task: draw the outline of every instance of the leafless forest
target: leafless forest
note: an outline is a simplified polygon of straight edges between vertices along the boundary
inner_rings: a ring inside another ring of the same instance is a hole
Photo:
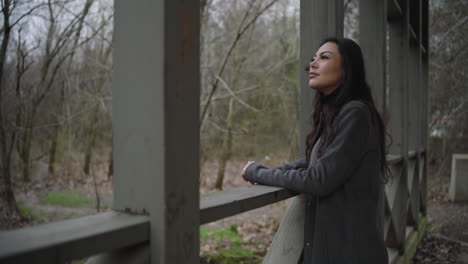
[[[63,188],[72,189],[82,185],[89,185],[99,211],[107,189],[111,190],[112,168],[112,56],[113,0],[1,0],[0,35],[0,228],[11,228],[28,221],[24,211],[19,208],[17,197]],[[228,170],[229,164],[239,167],[247,159],[261,159],[268,163],[278,163],[295,158],[297,154],[299,81],[305,65],[299,65],[299,0],[203,0],[201,4],[201,95],[200,99],[201,161],[202,171],[200,181],[203,192],[229,187],[240,182],[233,180],[226,186],[226,176],[237,173],[235,169]],[[430,160],[437,176],[446,175],[452,151],[468,151],[468,72],[466,68],[468,53],[468,1],[430,0],[430,128]],[[345,36],[358,40],[359,0],[345,0]]]
[[[74,180],[79,170],[88,177],[92,176],[93,166],[98,166],[100,162],[109,163],[111,148],[111,93],[110,89],[112,65],[112,24],[113,12],[112,1],[99,1],[91,0],[81,1],[61,0],[57,1],[1,0],[2,16],[0,60],[0,108],[1,204],[0,217],[2,221],[16,220],[22,217],[18,210],[15,195],[20,188],[31,188],[30,183],[37,179],[50,184]]]

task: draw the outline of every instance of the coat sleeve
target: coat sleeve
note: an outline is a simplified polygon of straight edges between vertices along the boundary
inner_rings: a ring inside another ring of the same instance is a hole
[[[286,170],[295,170],[297,169],[306,167],[306,160],[307,159],[303,158],[280,166],[275,168],[275,169]]]
[[[358,103],[353,103],[348,107],[343,107],[334,122],[335,136],[323,155],[313,166],[309,164],[309,166],[292,170],[270,169],[258,163],[253,163],[246,169],[245,176],[247,179],[261,184],[281,187],[302,193],[308,193],[319,196],[325,196],[331,193],[342,185],[359,165],[362,159],[369,148],[366,140],[369,134],[371,118],[369,109],[365,105]]]

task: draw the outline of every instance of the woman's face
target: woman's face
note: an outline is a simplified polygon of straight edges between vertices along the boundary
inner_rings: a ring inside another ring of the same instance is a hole
[[[339,86],[342,79],[344,75],[342,65],[342,59],[338,49],[337,44],[331,42],[327,42],[321,46],[312,59],[310,63],[309,78],[309,87],[310,87],[327,95],[333,92]]]

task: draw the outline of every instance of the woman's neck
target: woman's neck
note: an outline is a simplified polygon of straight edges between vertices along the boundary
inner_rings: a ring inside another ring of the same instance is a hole
[[[337,90],[339,89],[335,89],[334,91],[329,94],[321,93],[321,97],[322,103],[325,107],[325,105],[334,104],[338,93]]]

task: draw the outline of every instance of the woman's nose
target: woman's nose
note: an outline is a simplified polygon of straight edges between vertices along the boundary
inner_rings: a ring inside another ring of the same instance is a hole
[[[315,60],[314,60],[310,62],[310,68],[317,68],[317,64]]]
[[[311,68],[315,69],[317,68],[317,64],[315,63],[315,59],[314,61],[311,61],[308,66],[305,67],[305,71],[309,72]]]

